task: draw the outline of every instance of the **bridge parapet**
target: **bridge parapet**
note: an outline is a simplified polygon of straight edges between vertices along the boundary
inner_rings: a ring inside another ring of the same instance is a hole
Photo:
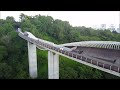
[[[84,41],[80,42],[76,42],[63,44],[60,44],[60,46],[67,46],[65,47],[70,46],[76,46],[89,47],[93,47],[102,48],[111,49],[120,50],[120,42],[110,41]]]
[[[29,37],[25,35],[23,34],[25,33],[19,33],[19,36],[31,43],[36,44],[34,45],[39,46],[49,51],[50,51],[49,56],[47,57],[51,59],[48,60],[53,62],[52,63],[48,65],[50,66],[52,65],[52,67],[51,67],[50,68],[52,69],[48,69],[49,70],[49,75],[55,75],[53,74],[54,70],[56,73],[56,70],[57,70],[57,73],[55,77],[56,78],[58,78],[58,71],[59,70],[58,66],[59,66],[57,62],[56,66],[53,61],[54,61],[56,58],[58,62],[58,57],[57,54],[60,55],[64,56],[73,60],[81,63],[92,67],[115,75],[120,76],[120,61],[120,59],[118,63],[119,65],[117,66],[114,64],[112,64],[107,62],[107,63],[102,62],[102,59],[97,61],[98,58],[99,60],[99,56],[98,56],[95,61],[95,59],[87,57],[90,55],[85,54],[83,55],[84,52],[78,53],[72,51],[78,47],[95,47],[100,49],[101,48],[112,49],[116,49],[114,50],[120,51],[119,48],[120,50],[120,42],[106,41],[87,41],[72,43],[63,44],[59,45],[49,43],[46,41],[45,43],[44,40],[36,39]],[[70,47],[68,46],[72,47],[76,47],[71,51],[65,48],[67,47],[65,46]],[[87,54],[97,51],[93,49],[90,50],[92,51]],[[53,52],[56,53],[56,56],[52,55]],[[51,68],[55,66],[55,68],[57,66],[58,69],[57,69]],[[117,54],[118,58],[119,56],[119,51]],[[51,76],[49,77],[55,79]],[[101,53],[98,55],[102,55]],[[63,49],[60,48],[63,47]],[[51,73],[50,71],[51,71],[53,72]],[[51,52],[51,55],[50,56],[50,54]],[[49,57],[51,56],[52,56],[53,57]],[[103,60],[105,61],[104,58]]]

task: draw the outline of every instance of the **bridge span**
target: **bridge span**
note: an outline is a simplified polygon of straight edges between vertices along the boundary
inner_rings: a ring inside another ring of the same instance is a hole
[[[28,48],[29,66],[29,71],[30,75],[32,78],[36,78],[37,76],[37,62],[36,47],[39,49],[44,50],[48,50],[48,78],[51,79],[59,79],[59,55],[66,57],[83,64],[89,66],[103,71],[120,77],[120,42],[106,41],[89,41],[77,42],[62,44],[58,45],[48,41],[40,39],[41,38],[36,38],[32,33],[28,32],[24,32],[18,31],[19,32],[19,36],[24,39],[27,40],[28,44]]]

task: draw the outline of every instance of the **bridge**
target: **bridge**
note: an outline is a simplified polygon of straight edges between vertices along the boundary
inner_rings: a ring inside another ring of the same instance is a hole
[[[66,57],[70,59],[78,62],[83,64],[100,70],[106,72],[120,77],[120,42],[108,41],[85,41],[79,42],[67,43],[58,45],[48,41],[38,38],[35,37],[32,33],[24,31],[26,32],[23,33],[18,27],[19,36],[24,39],[28,42],[28,49],[29,73],[31,78],[37,78],[37,62],[36,47],[41,50],[48,50],[48,79],[59,79],[59,55]]]

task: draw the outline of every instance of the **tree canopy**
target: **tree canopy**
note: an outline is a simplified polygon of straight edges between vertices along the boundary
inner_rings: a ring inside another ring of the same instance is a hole
[[[30,79],[29,74],[28,63],[28,59],[27,42],[19,37],[17,32],[16,31],[16,30],[19,26],[22,30],[23,31],[29,31],[35,35],[35,36],[40,38],[46,40],[59,44],[71,42],[82,41],[89,41],[94,40],[101,41],[120,41],[120,34],[114,31],[115,32],[112,32],[109,30],[108,29],[104,30],[94,30],[93,28],[79,27],[74,27],[70,25],[68,21],[63,21],[58,19],[54,19],[50,16],[44,16],[40,15],[32,16],[28,16],[22,13],[20,16],[20,21],[18,22],[15,21],[14,17],[8,16],[5,20],[1,19],[0,20],[0,78],[5,79],[9,78],[16,79]],[[79,63],[71,60],[64,57],[60,56],[60,78],[63,79],[94,79],[119,78],[113,75],[107,74],[103,72],[98,70]],[[39,67],[40,67],[38,71],[38,78],[42,79],[46,79],[48,78],[47,73],[48,75],[47,62],[47,51],[43,51],[37,50],[38,66]]]

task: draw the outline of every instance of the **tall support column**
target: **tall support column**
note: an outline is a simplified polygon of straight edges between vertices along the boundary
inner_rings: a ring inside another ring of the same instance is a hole
[[[48,79],[59,79],[59,55],[54,53],[50,51],[48,51]]]
[[[29,42],[28,43],[28,52],[29,66],[29,73],[31,78],[37,78],[37,58],[36,49],[36,45]]]

